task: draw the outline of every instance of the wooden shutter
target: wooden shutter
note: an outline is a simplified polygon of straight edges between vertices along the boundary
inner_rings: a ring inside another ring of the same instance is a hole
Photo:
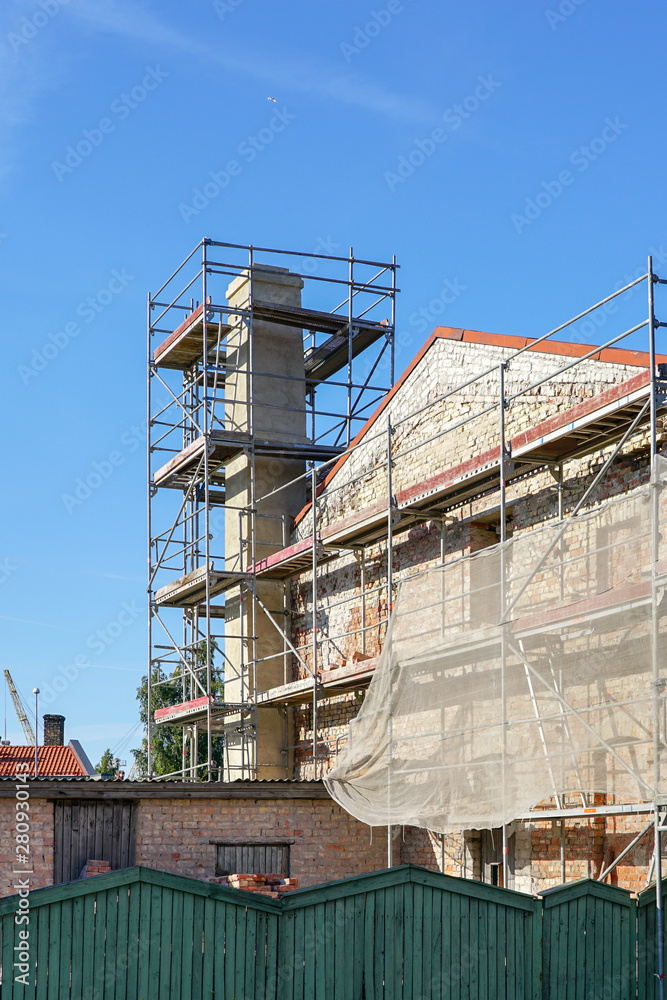
[[[135,864],[136,848],[137,805],[135,801],[120,800],[98,801],[80,800],[70,800],[54,803],[54,884],[77,880],[88,859],[101,859],[108,860],[113,870],[129,867]]]

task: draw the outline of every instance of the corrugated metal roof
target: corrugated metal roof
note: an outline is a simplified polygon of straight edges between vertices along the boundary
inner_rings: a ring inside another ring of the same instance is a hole
[[[45,746],[38,748],[38,777],[86,776],[86,772],[70,746]],[[21,765],[19,774],[34,778],[35,768],[35,748],[31,746],[0,746],[0,777],[8,777],[15,778],[17,771],[17,766]],[[28,765],[28,771],[23,767],[24,763]]]

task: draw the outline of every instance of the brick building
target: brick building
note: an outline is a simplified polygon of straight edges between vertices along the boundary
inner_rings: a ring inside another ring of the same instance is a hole
[[[506,434],[517,456],[523,445],[565,432],[574,418],[582,421],[646,386],[648,355],[614,348],[595,352],[592,347],[551,341],[516,356],[529,340],[439,327],[358,435],[354,452],[338,461],[321,485],[317,501],[317,539],[324,551],[317,574],[318,673],[321,681],[317,709],[318,777],[328,771],[346,740],[348,724],[357,713],[382,648],[387,617],[387,438],[383,431],[389,420],[391,432],[393,514],[392,561],[393,585],[432,566],[450,563],[458,569],[460,558],[493,545],[500,539],[499,486],[484,486],[477,495],[429,518],[413,506],[423,496],[431,504],[450,484],[497,462],[497,428],[487,415],[498,396],[497,371],[451,398],[446,394],[471,374],[513,360],[505,376],[507,395],[519,394],[506,413]],[[509,885],[527,891],[559,883],[564,870],[566,878],[597,877],[648,823],[643,817],[609,816],[596,819],[518,823],[511,828]],[[545,467],[506,486],[507,534],[517,536],[569,512],[610,455],[613,445],[609,443],[562,462],[560,489],[551,468]],[[471,831],[443,838],[426,830],[409,827],[401,831],[400,859],[476,878],[497,879],[500,854],[499,831]],[[313,778],[311,681],[304,666],[295,662],[292,682],[259,695],[262,704],[286,705],[294,728],[294,776]],[[588,506],[636,489],[650,481],[649,435],[644,425],[624,445]],[[312,665],[312,573],[296,571],[290,578],[294,646],[308,665]],[[290,544],[264,561],[269,568],[285,570],[312,546],[312,508],[308,504],[296,515]],[[644,888],[653,844],[646,836],[614,870],[608,879],[631,889]],[[481,418],[456,428],[457,418],[476,409]],[[589,810],[604,804],[605,796],[589,796]],[[553,372],[583,357],[574,368],[553,376]],[[439,432],[444,424],[454,428],[443,437]],[[657,442],[665,440],[660,422]],[[531,383],[549,380],[531,391]]]
[[[615,498],[639,496],[650,478],[652,456],[663,449],[664,358],[616,345],[648,324],[646,319],[598,347],[556,339],[557,330],[536,340],[438,326],[395,385],[376,390],[374,410],[355,436],[350,429],[371,406],[356,408],[383,356],[367,361],[371,345],[393,343],[396,264],[379,265],[384,285],[354,278],[359,261],[346,257],[345,302],[328,312],[303,306],[302,290],[320,262],[293,270],[259,261],[252,247],[244,264],[205,263],[209,243],[220,258],[230,245],[204,242],[203,307],[174,300],[149,327],[149,335],[164,338],[169,308],[182,309],[168,338],[157,341],[149,360],[149,380],[174,378],[171,424],[165,415],[169,406],[156,409],[149,495],[174,498],[174,520],[152,529],[151,622],[180,614],[179,625],[155,631],[153,663],[168,666],[182,687],[182,703],[154,713],[157,726],[182,726],[190,778],[210,766],[197,759],[197,732],[225,733],[225,777],[318,781],[337,765],[378,666],[397,587],[437,566],[458,600],[462,624],[479,614],[471,594],[485,590],[473,555],[494,550],[499,540],[529,538],[580,508],[583,513]],[[445,837],[412,823],[396,829],[390,856],[493,882],[505,875],[510,886],[530,891],[583,875],[597,877],[632,843],[649,819],[620,812],[621,798],[593,784],[577,801],[531,803],[537,810],[504,829],[508,851],[501,857],[502,829],[462,829]],[[649,875],[650,843],[640,837],[609,876],[622,885],[640,889]],[[589,331],[613,321],[618,304],[612,296],[593,307]],[[321,392],[328,417],[343,416],[328,434],[319,435],[315,399]],[[224,701],[210,689],[216,647],[224,660]],[[611,578],[624,568],[599,557],[596,573]],[[581,628],[581,640],[573,655],[593,655]],[[652,751],[644,742],[637,754],[647,768]],[[358,303],[365,293],[379,297],[366,308]],[[646,275],[623,290],[631,297]],[[171,434],[172,459],[161,455]],[[225,284],[215,293],[216,266]],[[609,650],[621,640],[609,632]],[[593,652],[603,662],[602,643]]]
[[[368,829],[334,803],[320,782],[247,782],[221,783],[98,781],[83,777],[29,780],[31,887],[37,888],[78,878],[88,859],[105,859],[113,870],[136,864],[206,880],[221,873],[221,851],[237,871],[264,870],[268,851],[272,850],[270,870],[297,878],[301,887],[384,868],[386,856],[386,831]],[[16,778],[9,777],[0,779],[0,895],[12,894],[15,881]]]

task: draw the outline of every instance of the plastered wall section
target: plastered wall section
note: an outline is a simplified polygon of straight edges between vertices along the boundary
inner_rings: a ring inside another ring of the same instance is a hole
[[[137,844],[137,864],[204,880],[215,874],[216,840],[247,842],[265,841],[290,844],[290,874],[298,879],[301,887],[339,879],[386,867],[386,829],[371,829],[357,821],[331,801],[322,799],[248,800],[161,799],[139,801]]]

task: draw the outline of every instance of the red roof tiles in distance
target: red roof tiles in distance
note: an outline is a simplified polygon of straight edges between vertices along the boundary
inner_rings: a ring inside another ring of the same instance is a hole
[[[57,776],[86,776],[86,772],[80,763],[71,747],[67,746],[39,746],[38,751],[38,776],[48,777]],[[21,764],[20,775],[34,778],[35,748],[32,746],[0,746],[0,777],[10,777],[17,774],[17,765]],[[22,766],[26,764],[30,767],[28,771]]]

